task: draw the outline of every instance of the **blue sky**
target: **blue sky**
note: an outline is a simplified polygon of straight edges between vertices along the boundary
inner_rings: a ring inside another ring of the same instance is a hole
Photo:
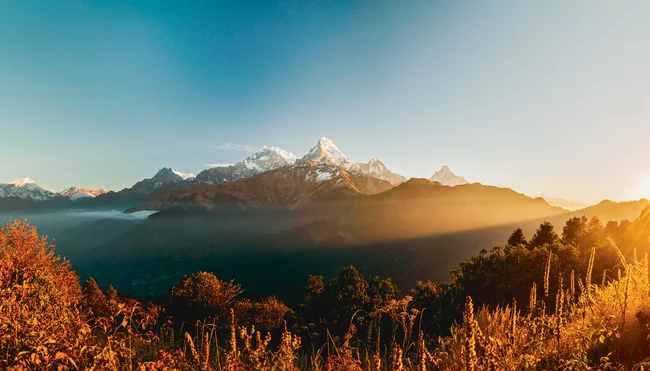
[[[408,176],[427,177],[445,164],[472,181],[504,185],[531,195],[542,193],[590,203],[606,198],[619,200],[650,196],[650,26],[650,3],[580,2],[550,1],[541,2],[377,1],[72,1],[25,1],[0,1],[0,183],[28,175],[43,186],[59,190],[72,185],[122,189],[168,165],[183,172],[200,172],[205,164],[233,163],[247,156],[247,149],[273,144],[302,156],[322,135],[333,139],[345,154],[358,162],[381,157],[392,170]]]

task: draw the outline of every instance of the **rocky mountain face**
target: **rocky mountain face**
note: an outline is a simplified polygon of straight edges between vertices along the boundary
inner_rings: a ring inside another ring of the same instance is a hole
[[[351,173],[357,173],[388,181],[395,186],[407,180],[402,176],[391,172],[381,160],[373,159],[366,163],[356,163],[343,154],[329,138],[321,138],[317,143],[306,155],[299,159],[293,154],[285,150],[275,147],[265,147],[247,158],[233,165],[225,167],[217,167],[205,170],[197,175],[194,181],[198,184],[216,184],[226,182],[232,182],[264,172],[274,170],[286,166],[321,165],[340,167]]]
[[[246,207],[263,205],[291,209],[301,208],[318,200],[332,199],[341,196],[349,196],[375,194],[390,189],[396,184],[404,182],[405,178],[391,172],[382,161],[374,159],[367,163],[356,163],[343,154],[333,142],[326,138],[321,138],[311,150],[300,159],[288,152],[274,147],[266,147],[233,166],[209,169],[198,174],[193,182],[202,186],[164,194],[130,210],[163,210],[172,208],[214,210],[221,203]],[[215,187],[204,187],[211,184]]]
[[[273,170],[284,166],[293,165],[296,160],[296,156],[288,151],[275,147],[264,147],[247,158],[233,165],[225,167],[217,167],[205,170],[199,173],[195,179],[196,184],[216,184],[226,182],[230,182],[249,177],[262,172]]]
[[[167,191],[186,188],[191,185],[194,178],[192,174],[187,174],[179,172],[167,167],[159,170],[152,178],[148,178],[135,183],[132,187],[116,192],[112,191],[95,197],[93,201],[93,205],[121,204],[130,204],[142,202],[157,194],[163,193]]]
[[[435,182],[439,182],[443,185],[452,186],[467,184],[469,183],[464,177],[456,175],[452,172],[448,166],[445,165],[429,179]]]
[[[407,180],[404,176],[391,172],[381,160],[373,158],[367,163],[360,163],[359,166],[360,172],[363,174],[387,181],[394,185],[399,185]]]
[[[136,211],[149,210],[156,211],[172,209],[177,210],[191,210],[214,211],[223,206],[245,209],[266,207],[292,210],[300,209],[318,202],[337,201],[365,194],[375,194],[393,187],[388,181],[347,172],[344,168],[317,163],[282,167],[230,183],[222,183],[214,185],[203,185],[183,190],[167,192],[156,197],[143,204],[127,211]]]
[[[373,158],[367,163],[358,163],[353,161],[343,154],[335,144],[330,139],[322,137],[318,142],[305,156],[298,161],[298,163],[305,164],[322,164],[339,167],[344,169],[351,173],[357,173],[361,175],[368,176],[387,181],[394,185],[397,185],[406,181],[406,178],[398,174],[392,173],[381,160]]]

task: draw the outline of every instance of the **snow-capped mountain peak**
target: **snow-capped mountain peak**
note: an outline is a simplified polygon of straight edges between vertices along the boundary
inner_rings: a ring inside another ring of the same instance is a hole
[[[362,163],[358,164],[360,172],[367,175],[380,179],[388,181],[393,185],[397,185],[402,183],[406,181],[406,178],[398,174],[391,172],[385,164],[384,162],[376,158],[372,158],[368,163]]]
[[[56,192],[39,187],[31,178],[20,178],[8,184],[0,184],[0,198],[15,197],[23,199],[29,199],[39,201],[52,199],[59,196]]]
[[[172,181],[176,182],[181,181],[186,179],[186,177],[193,176],[192,174],[188,174],[180,172],[168,167],[164,167],[157,172],[152,179],[156,181]]]
[[[185,178],[192,175],[191,174],[187,174],[176,171],[168,167],[164,167],[157,172],[152,179],[146,179],[135,184],[134,187],[141,183],[146,183],[145,187],[149,187],[151,184],[154,190],[160,188],[163,184],[172,183],[180,183],[188,179],[192,178]]]
[[[332,140],[322,137],[317,143],[301,160],[302,162],[309,163],[316,163],[342,167],[349,170],[357,169],[358,165],[342,153]]]
[[[384,162],[378,159],[374,158],[372,158],[368,163],[369,171],[373,173],[382,173],[388,171],[388,169],[384,163]]]
[[[443,165],[440,170],[433,175],[430,180],[439,182],[444,185],[450,186],[454,186],[458,185],[467,184],[469,183],[464,177],[454,174],[451,170],[447,165]]]
[[[35,184],[35,183],[31,178],[27,177],[23,178],[21,178],[14,180],[11,184],[17,187],[21,187],[30,184]]]

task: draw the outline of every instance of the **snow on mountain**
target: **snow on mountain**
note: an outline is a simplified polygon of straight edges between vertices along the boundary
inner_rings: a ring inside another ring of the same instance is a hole
[[[108,190],[103,188],[96,189],[94,188],[81,188],[71,187],[59,192],[59,196],[65,197],[71,200],[76,200],[86,198],[93,198],[108,192]]]
[[[362,173],[376,178],[389,181],[392,185],[399,185],[407,180],[404,176],[391,172],[383,162],[379,159],[373,158],[367,163],[362,163],[358,164]]]
[[[469,183],[464,177],[456,175],[450,170],[448,166],[444,165],[443,167],[430,178],[430,180],[438,182],[444,185],[450,186],[454,186],[458,185],[467,184]]]
[[[300,161],[307,164],[322,164],[341,167],[347,170],[359,170],[359,165],[350,159],[341,152],[331,139],[322,137],[318,142]]]
[[[286,166],[292,166],[313,165],[318,166],[325,165],[343,168],[350,172],[373,177],[382,180],[386,180],[395,185],[405,182],[406,178],[391,172],[381,160],[374,159],[367,163],[356,163],[342,153],[332,140],[323,137],[317,143],[306,155],[299,159],[292,153],[276,147],[265,147],[243,160],[233,165],[214,167],[203,171],[197,175],[195,181],[202,184],[215,184],[227,182],[233,182],[237,180],[247,178],[254,175]]]
[[[216,167],[205,170],[199,173],[195,179],[196,182],[206,184],[215,184],[234,181],[252,176],[256,174],[277,169],[285,166],[292,165],[296,162],[296,156],[292,153],[280,148],[266,146],[245,159],[233,165]]]
[[[353,161],[342,153],[332,140],[322,137],[318,142],[300,161],[300,163],[309,164],[321,164],[340,167],[345,169],[350,172],[372,177],[383,180],[388,180],[392,185],[397,185],[406,181],[406,178],[398,174],[391,172],[381,160],[373,158],[367,163],[358,163]]]
[[[21,178],[16,180],[11,183],[9,183],[17,187],[21,187],[30,184],[35,184],[35,183],[31,178],[27,177],[25,178]]]
[[[192,175],[179,172],[173,169],[166,167],[164,167],[155,174],[153,178],[143,180],[135,184],[133,188],[138,188],[142,190],[146,190],[151,191],[155,190],[167,184],[181,183],[181,182],[185,181],[187,176]]]
[[[322,164],[297,164],[293,166],[284,166],[277,169],[259,173],[233,182],[222,182],[218,184],[162,193],[133,208],[128,209],[127,212],[144,211],[157,211],[169,209],[184,210],[198,210],[215,211],[222,207],[230,208],[234,207],[238,208],[277,207],[296,210],[320,202],[334,202],[346,200],[351,197],[381,193],[393,187],[388,181],[347,171],[341,167]]]
[[[294,154],[280,148],[274,147],[269,147],[265,146],[260,150],[254,153],[244,160],[234,165],[244,165],[247,169],[262,172],[276,169],[287,165],[291,165],[295,163],[297,158]]]
[[[172,172],[175,174],[179,176],[184,180],[190,180],[195,178],[195,175],[191,173],[183,173],[172,169]]]
[[[38,201],[43,201],[53,199],[59,197],[56,192],[39,187],[31,178],[20,178],[8,184],[0,184],[0,198],[16,197],[23,199],[28,199]]]

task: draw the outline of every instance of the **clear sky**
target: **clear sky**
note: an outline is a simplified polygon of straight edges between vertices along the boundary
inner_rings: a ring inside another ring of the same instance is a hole
[[[392,170],[407,176],[428,177],[444,164],[472,181],[507,186],[531,195],[541,193],[590,203],[605,198],[620,200],[650,195],[650,2],[576,1],[379,1],[131,1],[0,1],[0,183],[27,176],[56,191],[72,185],[122,189],[168,165],[182,172],[200,172],[205,164],[233,163],[247,156],[247,150],[265,145],[279,146],[302,156],[322,135],[333,139],[345,154],[358,162],[381,157]]]

